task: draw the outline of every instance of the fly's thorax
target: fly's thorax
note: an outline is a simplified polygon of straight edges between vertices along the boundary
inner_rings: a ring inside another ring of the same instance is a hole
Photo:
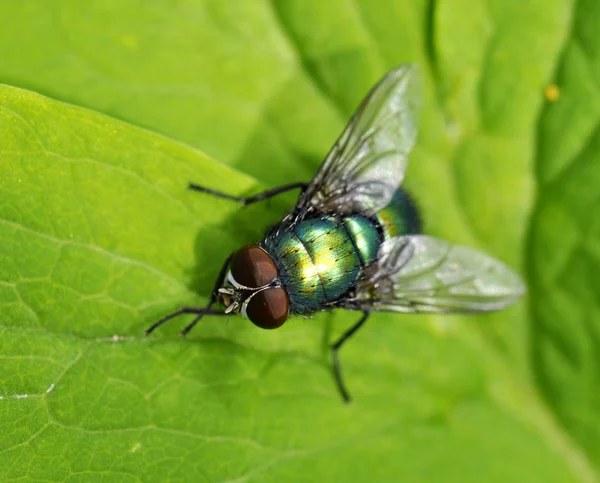
[[[278,328],[286,321],[289,310],[289,303],[287,294],[281,286],[277,268],[271,256],[264,250],[257,245],[248,245],[238,250],[231,259],[226,286],[220,289],[221,300],[228,306],[226,312],[235,311],[248,318],[256,325],[262,328],[269,329]]]
[[[290,302],[290,311],[297,313],[308,313],[322,308],[338,300],[352,289],[362,269],[375,258],[381,239],[375,223],[367,218],[356,216],[342,217],[325,216],[301,221],[282,233],[276,233],[265,240],[264,247],[271,254],[279,272],[282,286],[286,289]]]

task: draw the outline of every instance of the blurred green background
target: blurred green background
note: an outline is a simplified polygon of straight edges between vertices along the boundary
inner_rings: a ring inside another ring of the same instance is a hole
[[[72,0],[0,0],[0,301],[0,474],[2,481],[272,481],[591,482],[600,481],[600,274],[600,130],[600,4],[595,0],[562,1],[474,0],[228,0],[102,0],[88,4]],[[240,195],[311,177],[365,92],[389,69],[405,61],[419,64],[424,75],[424,103],[420,135],[404,185],[418,198],[428,233],[483,250],[515,267],[526,279],[529,295],[517,305],[499,314],[473,317],[377,315],[341,353],[354,404],[342,405],[330,371],[327,343],[357,318],[343,312],[293,320],[277,332],[260,331],[241,319],[205,318],[186,341],[176,336],[184,321],[172,322],[145,340],[142,329],[181,304],[202,304],[225,255],[255,239],[295,201],[293,196],[241,210],[234,204],[185,191],[189,180]]]

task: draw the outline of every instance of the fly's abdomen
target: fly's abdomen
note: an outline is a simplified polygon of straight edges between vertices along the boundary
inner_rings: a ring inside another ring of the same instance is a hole
[[[325,217],[303,221],[294,226],[293,230],[265,239],[264,247],[277,264],[282,283],[288,294],[292,311],[298,313],[311,312],[339,299],[354,286],[362,268],[372,261],[376,255],[381,241],[380,236],[373,222],[360,216],[353,216],[344,218]]]
[[[417,234],[421,232],[421,221],[416,207],[411,197],[402,189],[398,189],[387,206],[376,213],[377,219],[385,234],[386,238],[412,234]]]

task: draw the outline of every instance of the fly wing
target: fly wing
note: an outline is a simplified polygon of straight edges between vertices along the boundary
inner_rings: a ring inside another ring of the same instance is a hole
[[[373,213],[386,206],[403,179],[408,160],[408,155],[416,141],[418,118],[417,113],[420,100],[420,76],[415,65],[403,65],[387,73],[365,98],[327,156],[319,170],[300,198],[295,208],[296,214],[309,211],[353,213],[362,212]]]
[[[415,313],[468,313],[494,311],[502,309],[518,300],[526,289],[519,276],[504,264],[485,254],[466,247],[453,245],[446,241],[428,236],[416,235],[391,238],[381,246],[378,260],[367,272],[357,287],[357,295],[353,303],[361,310],[385,311]]]

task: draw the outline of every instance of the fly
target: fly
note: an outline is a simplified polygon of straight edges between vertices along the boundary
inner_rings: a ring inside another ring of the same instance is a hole
[[[339,352],[344,343],[362,327],[372,312],[425,313],[473,313],[500,310],[516,301],[524,292],[525,288],[519,276],[502,263],[483,253],[436,238],[420,234],[420,222],[417,210],[408,194],[400,188],[408,162],[408,156],[416,141],[421,80],[417,69],[414,65],[402,65],[388,72],[364,99],[311,181],[288,184],[250,197],[238,197],[191,183],[190,189],[248,205],[291,190],[301,191],[297,203],[279,224],[267,231],[262,241],[241,248],[227,257],[218,275],[206,307],[183,307],[158,321],[146,330],[147,335],[175,316],[194,313],[194,319],[181,331],[184,336],[206,315],[239,314],[265,330],[279,328],[291,315],[304,315],[341,308],[361,313],[360,318],[331,346],[333,367],[336,383],[343,399],[348,402],[350,397],[342,376]],[[220,303],[225,310],[213,308]]]

